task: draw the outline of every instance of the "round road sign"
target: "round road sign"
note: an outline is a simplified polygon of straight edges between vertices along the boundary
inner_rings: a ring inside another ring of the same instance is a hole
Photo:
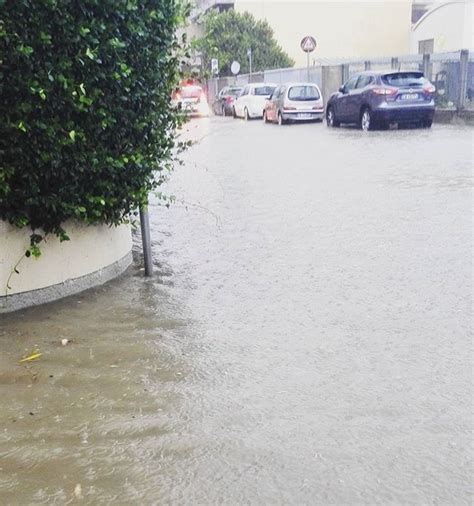
[[[314,51],[317,45],[315,38],[311,36],[307,36],[302,39],[301,44],[300,44],[303,51],[309,53]]]
[[[231,72],[235,75],[237,75],[240,71],[240,63],[237,61],[233,61],[231,65]]]

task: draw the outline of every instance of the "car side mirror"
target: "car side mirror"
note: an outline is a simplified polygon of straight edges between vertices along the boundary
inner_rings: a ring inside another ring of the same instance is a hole
[[[338,91],[344,94],[345,93],[345,89],[344,86],[340,86]]]

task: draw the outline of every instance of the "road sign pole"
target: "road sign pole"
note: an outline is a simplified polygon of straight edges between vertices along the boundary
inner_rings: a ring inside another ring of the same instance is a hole
[[[237,61],[233,61],[231,65],[231,71],[234,76],[234,84],[237,84],[237,76],[240,70],[240,63]]]
[[[315,38],[311,36],[307,36],[302,39],[300,44],[301,48],[305,53],[306,51],[307,59],[307,81],[310,82],[310,53],[314,51],[316,49],[317,43]]]

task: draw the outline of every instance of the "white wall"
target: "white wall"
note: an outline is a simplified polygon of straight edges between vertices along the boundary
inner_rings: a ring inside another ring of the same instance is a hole
[[[64,227],[72,240],[60,243],[56,236],[48,236],[47,241],[40,244],[42,255],[37,258],[27,258],[23,255],[29,245],[30,230],[26,229],[18,229],[0,220],[0,298],[5,296],[8,279],[18,260],[23,258],[18,267],[20,274],[14,274],[10,277],[8,295],[12,295],[45,288],[56,285],[87,275],[105,268],[118,261],[130,253],[132,245],[131,232],[130,226],[108,227],[104,225],[96,226],[88,226],[72,223],[66,223]]]
[[[474,49],[473,16],[473,4],[470,0],[460,1],[449,1],[439,5],[435,5],[430,11],[423,16],[413,28],[411,40],[411,53],[418,53],[418,43],[422,40],[434,39],[434,52],[456,51],[460,49]]]
[[[339,57],[355,58],[374,56],[394,56],[408,52],[410,39],[411,15],[411,0],[344,1],[334,0],[329,1],[313,0],[236,0],[235,7],[239,12],[248,11],[258,18],[267,20],[274,31],[279,44],[295,61],[297,66],[306,66],[306,56],[300,48],[300,42],[304,35],[313,35],[319,44],[311,59]]]

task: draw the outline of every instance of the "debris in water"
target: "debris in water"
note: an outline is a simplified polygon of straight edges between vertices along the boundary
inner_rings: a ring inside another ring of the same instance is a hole
[[[81,484],[77,484],[75,487],[74,492],[75,497],[78,499],[82,499],[82,488]]]
[[[38,350],[33,350],[30,355],[24,357],[19,361],[20,363],[29,362],[37,359],[42,356],[42,352],[41,354]]]
[[[64,337],[61,341],[61,345],[64,346],[66,346],[69,342],[69,340],[65,338]]]

